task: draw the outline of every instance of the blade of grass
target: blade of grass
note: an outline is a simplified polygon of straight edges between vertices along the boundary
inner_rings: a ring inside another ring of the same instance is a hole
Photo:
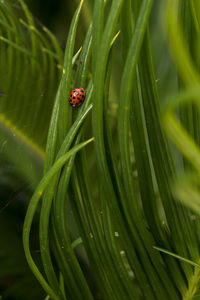
[[[84,282],[80,281],[79,281],[77,286],[77,282],[78,278],[76,276],[78,272],[77,271],[77,267],[75,263],[74,264],[74,259],[77,262],[75,257],[72,251],[73,250],[68,248],[70,247],[66,247],[66,243],[60,243],[56,229],[57,226],[54,226],[54,220],[57,218],[52,215],[52,225],[51,229],[52,235],[52,249],[56,259],[57,264],[63,275],[63,280],[65,281],[65,285],[67,296],[71,299],[75,299],[80,300],[86,297],[88,298],[86,299],[92,299],[89,292],[85,294],[85,285],[81,284]],[[71,264],[74,268],[74,274],[71,270]],[[66,259],[66,254],[67,252],[68,260],[66,260]]]
[[[2,36],[0,36],[0,40],[6,43],[12,47],[25,54],[28,56],[29,56],[33,59],[38,63],[37,57],[32,54],[32,52],[27,50],[27,49],[20,46],[8,39]]]
[[[153,247],[153,248],[159,251],[172,256],[183,261],[184,262],[188,263],[193,266],[196,267],[200,268],[200,264],[198,264],[190,260],[180,256],[176,254],[171,252],[171,251],[166,250],[156,246]]]
[[[93,72],[95,71],[95,67],[97,62],[97,54],[100,47],[103,32],[104,22],[104,10],[105,4],[103,0],[99,0],[101,1],[95,1],[94,5],[93,14],[92,36],[92,44],[93,42],[92,49],[92,65]]]
[[[188,250],[186,244],[184,243],[185,239],[184,235],[185,234],[190,240],[192,235],[194,240],[194,235],[191,229],[188,214],[180,205],[177,206],[172,194],[170,183],[174,176],[173,164],[171,162],[170,154],[166,140],[161,128],[159,114],[159,102],[152,61],[149,38],[147,35],[141,52],[141,58],[139,66],[139,69],[141,81],[141,88],[147,129],[152,160],[159,189],[166,214],[168,223],[172,232],[172,237],[176,242],[179,238],[179,243],[174,243],[181,253],[186,255]],[[186,274],[190,279],[192,269],[186,265],[182,265]],[[185,226],[184,234],[182,229],[183,221],[185,222]],[[197,252],[192,250],[193,255],[197,255]],[[180,277],[180,282],[184,280]],[[181,288],[181,283],[179,285]]]
[[[120,21],[121,37],[120,35],[121,41],[122,57],[124,61],[125,62],[130,44],[131,38],[133,33],[132,14],[132,5],[131,0],[127,0],[123,2],[123,4],[120,16]]]
[[[119,113],[118,134],[120,149],[120,156],[122,164],[122,169],[124,180],[124,184],[128,199],[130,200],[128,205],[129,209],[128,215],[134,211],[134,222],[140,231],[142,230],[142,224],[140,220],[139,211],[136,202],[132,200],[135,199],[135,193],[133,189],[133,179],[130,160],[129,147],[129,127],[130,105],[130,101],[132,94],[132,88],[131,88],[134,76],[136,71],[135,69],[144,35],[148,18],[151,9],[152,1],[144,1],[141,7],[135,30],[135,34],[132,39],[127,58],[122,79],[119,108]],[[150,251],[149,246],[151,244],[151,240],[149,239],[147,234],[140,234],[147,250],[152,258],[152,262],[157,270],[158,273],[159,267],[157,264],[153,253]],[[154,278],[155,282],[152,282],[152,287],[159,278],[152,266],[145,264],[145,268],[148,269],[148,276],[151,272],[151,278],[149,278],[150,282]],[[156,285],[161,288],[159,293],[163,297],[167,299],[168,295],[162,286],[166,283],[164,281]],[[168,281],[170,282],[163,270],[163,274]],[[175,291],[174,293],[174,297],[177,297]],[[158,293],[157,295],[158,299],[159,297]]]
[[[97,154],[97,161],[100,173],[102,178],[105,178],[105,182],[103,182],[103,186],[105,190],[105,194],[111,206],[112,202],[112,209],[114,209],[118,224],[120,224],[120,231],[123,230],[123,226],[124,226],[121,222],[121,217],[119,213],[117,206],[116,208],[115,196],[110,178],[109,172],[107,168],[107,163],[105,160],[105,151],[103,137],[103,131],[102,112],[103,104],[102,106],[103,89],[105,72],[105,68],[108,56],[109,43],[109,39],[111,39],[112,31],[115,27],[113,26],[116,19],[116,15],[118,11],[120,3],[115,2],[112,7],[115,12],[116,13],[112,15],[111,13],[105,28],[105,34],[103,37],[99,51],[99,55],[97,59],[96,67],[96,71],[94,77],[95,100],[95,104],[93,114],[93,130],[95,137],[95,150]],[[145,274],[137,263],[134,263],[135,267],[136,265],[139,271],[140,268],[140,275],[142,279],[141,282],[146,282]],[[145,283],[148,288],[148,293],[146,288],[146,294],[150,293],[149,294],[150,298],[154,298],[149,284]],[[126,233],[123,231],[122,235],[123,235],[125,239]],[[133,261],[129,254],[129,260]],[[128,240],[126,240],[126,247],[128,244]],[[154,278],[151,276],[149,276],[149,279]],[[127,131],[123,131],[123,134]]]
[[[40,220],[40,236],[41,254],[43,254],[43,260],[44,268],[49,279],[49,281],[51,277],[51,283],[56,282],[56,279],[53,268],[53,265],[51,261],[51,258],[49,246],[49,238],[48,233],[50,212],[55,188],[56,186],[57,178],[53,179],[51,184],[44,195],[41,209]],[[57,159],[64,153],[68,150],[74,138],[74,137],[85,118],[90,110],[91,110],[92,106],[90,105],[73,125],[67,135],[59,151],[56,159]]]
[[[108,275],[104,279],[104,286],[106,285],[108,290],[107,281],[112,275],[112,287],[113,285],[112,292],[113,296],[118,297],[120,299],[124,298],[125,295],[120,286],[120,281],[117,280],[118,274],[115,275],[115,270],[113,267],[114,265],[112,261],[116,259],[112,258],[108,258],[107,251],[104,245],[104,241],[101,230],[101,227],[99,223],[99,218],[94,207],[93,201],[91,197],[91,192],[88,188],[88,180],[86,180],[87,176],[85,176],[85,171],[84,167],[79,167],[84,164],[85,166],[85,161],[78,161],[77,175],[77,179],[80,183],[80,189],[82,196],[82,200],[84,204],[86,211],[87,221],[90,227],[93,236],[97,246],[98,252],[101,253],[101,257],[100,261],[104,261],[103,266],[104,264],[104,272]],[[73,176],[74,183],[72,185],[74,191],[75,187],[75,177]],[[99,266],[99,270],[103,269]],[[97,262],[94,264],[97,265]],[[78,199],[75,201],[79,201]],[[84,239],[85,241],[85,236]]]
[[[32,258],[29,246],[29,239],[32,221],[37,208],[37,206],[41,197],[44,192],[45,189],[48,185],[50,181],[60,170],[70,157],[72,155],[79,150],[84,147],[94,139],[89,139],[89,140],[78,145],[73,148],[65,154],[59,158],[49,171],[48,171],[42,179],[40,183],[34,193],[34,194],[31,199],[26,215],[24,223],[23,234],[23,242],[25,253],[27,260],[28,263],[32,271],[43,287],[46,292],[53,298],[51,299],[61,299],[55,293],[59,291],[54,292],[54,290],[49,286],[37,267]]]
[[[113,222],[112,214],[109,210],[105,195],[101,191],[100,196],[100,209],[102,217],[102,229],[104,233],[106,243],[103,251],[105,251],[105,258],[109,261],[104,263],[110,266],[110,271],[115,273],[115,277],[112,276],[112,286],[120,285],[123,280],[123,284],[116,292],[120,299],[124,298],[128,299],[133,297],[137,299],[138,296],[131,281],[128,273],[121,258],[120,251],[117,244],[116,240],[114,236],[114,229],[112,230],[113,225],[111,219]],[[109,90],[112,68],[113,44],[111,42],[111,47],[108,59],[108,63],[106,72],[106,76],[104,86],[104,125],[106,129],[105,136],[106,159],[110,172],[112,183],[119,202],[120,202],[120,197],[122,194],[122,188],[120,185],[119,175],[117,171],[116,160],[113,151],[113,146],[112,135],[109,122],[108,108],[108,104]],[[99,190],[102,190],[101,186]]]
[[[70,86],[72,67],[72,61],[74,45],[79,16],[82,7],[83,1],[81,1],[80,4],[75,13],[71,24],[66,46],[65,51],[63,68],[68,71],[63,73],[56,97],[49,129],[46,150],[46,158],[45,162],[44,173],[46,172],[53,162],[55,155],[56,149],[56,145],[58,134],[58,132],[62,132],[62,136],[66,130],[68,121],[67,122],[68,114],[68,103],[65,103],[66,95],[68,95]],[[62,116],[61,118],[59,107],[62,107]],[[65,126],[60,129],[63,125]],[[61,144],[62,139],[60,139]]]
[[[197,290],[199,282],[200,270],[200,265],[194,262],[176,254],[169,251],[161,248],[159,247],[154,246],[154,250],[155,249],[161,252],[169,255],[180,260],[193,266],[194,266],[194,277],[192,281],[192,282],[189,283],[189,287],[185,294],[182,295],[182,299],[185,300],[193,299],[194,296]]]
[[[62,108],[59,113],[58,126],[59,139],[59,143],[61,143],[66,134],[69,123],[69,106],[67,101],[66,100],[67,94],[69,96],[72,71],[72,60],[73,52],[75,41],[77,27],[81,10],[83,3],[83,1],[81,1],[75,13],[71,23],[68,35],[65,52],[64,59],[64,69],[68,71],[67,72],[63,74],[61,81],[61,90],[60,105]]]
[[[93,273],[93,275],[97,282],[103,298],[108,299],[113,299],[113,293],[112,289],[110,285],[110,278],[113,277],[107,278],[104,270],[103,263],[101,258],[103,252],[99,253],[97,246],[100,246],[94,241],[99,238],[93,232],[93,228],[92,230],[88,227],[86,218],[85,220],[82,204],[79,199],[79,196],[77,192],[77,187],[75,182],[71,182],[70,186],[70,198],[73,211],[79,230],[81,236],[90,261],[91,266]],[[72,180],[74,181],[75,177],[73,175]],[[87,220],[92,224],[91,219]],[[96,211],[94,209],[94,214]],[[90,215],[91,217],[94,215]]]
[[[42,28],[45,33],[46,33],[53,45],[58,58],[59,58],[59,64],[62,64],[63,62],[63,52],[56,38],[55,37],[47,27],[43,26]]]
[[[67,221],[68,219],[68,213],[66,209],[66,196],[67,190],[72,168],[74,164],[74,155],[70,160],[68,164],[63,170],[57,188],[57,192],[54,198],[54,202],[53,227],[55,240],[57,241],[57,248],[64,249],[63,254],[63,262],[66,262],[67,265],[70,260],[68,275],[73,274],[74,282],[77,286],[76,287],[77,299],[81,299],[83,297],[88,299],[92,299],[92,297],[86,282],[76,258],[72,250],[70,238]],[[84,86],[86,77],[91,50],[91,25],[87,33],[84,43],[83,48],[80,56],[79,65],[77,69],[75,83],[78,86]],[[84,103],[80,109],[74,112],[73,116],[78,115],[73,125],[79,122],[82,113],[89,104],[91,97],[91,93],[92,89],[90,83],[86,92],[86,98]],[[75,141],[76,145],[79,141],[81,136],[81,132],[79,132]],[[67,276],[65,278],[66,282],[66,286],[70,286]],[[62,273],[67,275],[65,268]],[[60,260],[58,256],[58,264]],[[63,147],[61,149],[65,150]],[[92,107],[91,105],[88,107]]]

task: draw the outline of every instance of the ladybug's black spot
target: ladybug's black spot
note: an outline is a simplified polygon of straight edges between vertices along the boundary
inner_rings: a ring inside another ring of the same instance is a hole
[[[73,96],[73,100],[74,99],[77,97]]]

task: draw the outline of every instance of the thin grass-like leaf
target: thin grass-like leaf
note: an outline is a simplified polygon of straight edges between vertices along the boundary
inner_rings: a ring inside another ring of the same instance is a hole
[[[155,249],[164,253],[172,256],[183,261],[192,265],[193,266],[200,268],[200,265],[192,261],[178,255],[169,251],[156,246],[154,246],[154,250]]]
[[[68,152],[59,158],[54,165],[46,174],[42,179],[35,192],[33,196],[29,205],[24,223],[23,236],[24,249],[25,251],[26,257],[30,267],[38,280],[39,280],[41,284],[45,290],[52,298],[53,299],[59,299],[58,295],[55,294],[59,291],[54,292],[49,286],[44,278],[38,269],[32,258],[31,253],[29,247],[29,238],[31,227],[32,221],[39,201],[45,189],[48,185],[50,181],[56,173],[60,172],[59,171],[66,162],[70,157],[72,155],[76,152],[78,151],[92,141],[94,140],[92,139],[82,143],[81,144],[76,146]]]

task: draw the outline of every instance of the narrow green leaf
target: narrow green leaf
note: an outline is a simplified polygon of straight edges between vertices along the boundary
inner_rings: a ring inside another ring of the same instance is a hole
[[[124,62],[125,62],[130,44],[133,29],[132,28],[133,26],[132,21],[133,23],[132,16],[132,5],[131,0],[127,0],[123,2],[123,4],[120,17],[120,22],[121,34],[120,39],[121,37],[121,43],[122,55]]]
[[[95,3],[93,11],[93,16],[92,35],[92,42],[93,44],[92,49],[93,59],[92,63],[93,65],[93,70],[94,72],[97,61],[97,54],[100,47],[103,32],[104,22],[104,1],[102,0],[98,1],[95,1]]]
[[[40,219],[40,241],[41,253],[43,261],[44,268],[47,274],[47,276],[52,284],[54,284],[58,285],[56,278],[55,273],[53,269],[53,265],[51,261],[51,258],[49,246],[49,234],[48,236],[49,228],[49,221],[50,213],[53,197],[54,191],[56,187],[57,179],[57,177],[55,177],[43,197],[41,212]],[[78,120],[74,123],[63,142],[59,151],[56,158],[57,159],[66,152],[69,148],[79,128],[83,122],[88,113],[91,110],[92,106],[91,104],[82,114]],[[58,227],[60,228],[60,217]],[[61,218],[63,221],[64,219]],[[70,177],[70,172],[69,175]]]
[[[24,223],[23,234],[23,243],[26,257],[29,265],[34,274],[41,284],[45,290],[52,298],[53,299],[60,299],[53,290],[49,286],[37,267],[32,258],[29,246],[29,239],[31,227],[33,219],[35,213],[40,199],[45,189],[48,185],[50,181],[54,176],[57,172],[58,173],[63,166],[70,157],[71,156],[78,151],[84,147],[94,139],[91,139],[78,145],[73,148],[68,152],[59,158],[49,171],[46,174],[42,179],[40,183],[34,193],[31,199],[27,212]]]
[[[153,248],[159,251],[172,256],[183,261],[192,265],[193,266],[200,268],[200,264],[198,264],[190,260],[180,256],[167,250],[161,248],[156,246],[153,247]]]
[[[58,127],[59,139],[59,143],[61,143],[66,134],[67,129],[69,124],[69,105],[67,100],[66,102],[66,97],[68,97],[70,91],[70,87],[72,71],[72,60],[74,48],[76,33],[78,23],[81,10],[83,4],[82,0],[75,13],[71,23],[65,50],[64,61],[64,63],[63,68],[68,71],[63,74],[63,75],[61,79],[60,102],[60,107],[63,107],[62,108],[59,112]]]
[[[6,43],[19,51],[22,52],[28,56],[29,56],[35,60],[37,62],[38,62],[37,57],[32,54],[32,52],[27,50],[27,49],[20,46],[6,38],[2,36],[0,36],[0,40]]]

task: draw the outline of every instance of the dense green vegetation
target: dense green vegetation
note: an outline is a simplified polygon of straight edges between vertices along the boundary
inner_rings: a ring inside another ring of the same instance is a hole
[[[63,300],[118,299],[179,300],[199,299],[200,261],[200,192],[199,188],[200,166],[200,120],[199,110],[200,88],[200,5],[198,0],[169,0],[165,1],[141,0],[124,0],[67,1],[65,15],[67,22],[62,24],[63,12],[55,23],[54,33],[33,16],[28,5],[34,9],[34,3],[22,0],[1,0],[0,5],[0,171],[1,196],[0,217],[0,293],[2,299],[21,300],[42,299]],[[83,87],[87,93],[84,103],[76,108],[70,107],[68,100],[71,89]]]

